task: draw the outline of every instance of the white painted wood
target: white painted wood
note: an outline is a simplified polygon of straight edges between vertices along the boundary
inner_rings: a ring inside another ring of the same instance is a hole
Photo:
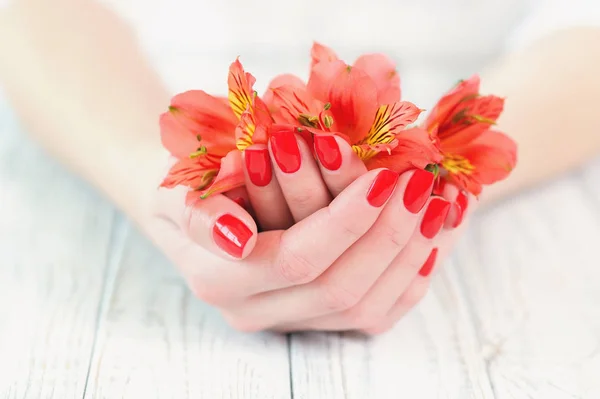
[[[246,334],[235,332],[226,325],[215,311],[202,304],[192,296],[174,270],[148,242],[132,231],[125,243],[122,261],[103,314],[89,381],[86,398],[168,398],[179,399],[190,398],[281,399],[290,398],[289,368],[286,336],[272,334]]]
[[[270,334],[240,334],[229,329],[215,312],[192,298],[170,265],[102,200],[16,133],[10,118],[2,117],[0,127],[0,399],[43,398],[290,398],[290,384],[295,398],[319,399],[402,398],[600,398],[600,265],[597,254],[600,237],[600,160],[587,166],[585,170],[511,200],[477,216],[454,255],[437,276],[426,299],[391,332],[373,340],[354,334],[298,334],[291,338],[289,363],[286,337]]]
[[[502,204],[477,216],[469,232],[459,245],[453,257],[435,279],[431,291],[421,305],[387,334],[372,339],[351,335],[308,334],[295,336],[292,342],[292,379],[296,398],[413,398],[600,398],[600,264],[597,253],[600,236],[600,161],[587,166],[585,176],[573,175]]]
[[[0,398],[54,398],[59,399],[82,398],[96,329],[98,306],[103,290],[105,272],[111,261],[111,250],[116,226],[114,210],[16,133],[16,127],[10,115],[0,112]]]

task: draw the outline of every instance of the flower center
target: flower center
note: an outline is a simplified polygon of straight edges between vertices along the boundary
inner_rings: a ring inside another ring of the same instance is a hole
[[[468,159],[464,157],[459,155],[449,154],[444,154],[444,158],[442,161],[442,167],[450,173],[455,174],[465,174],[467,175],[472,174],[475,168]]]

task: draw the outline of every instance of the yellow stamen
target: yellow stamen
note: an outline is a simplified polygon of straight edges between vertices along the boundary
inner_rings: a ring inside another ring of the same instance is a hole
[[[192,159],[196,158],[203,155],[207,154],[207,149],[205,146],[201,146],[195,152],[191,153],[189,157]]]
[[[468,159],[462,156],[458,155],[449,154],[445,154],[442,163],[443,168],[450,173],[455,174],[464,174],[469,175],[474,172],[475,168]]]
[[[297,119],[300,124],[307,127],[318,128],[319,124],[319,119],[317,116],[313,116],[305,114],[300,114]]]

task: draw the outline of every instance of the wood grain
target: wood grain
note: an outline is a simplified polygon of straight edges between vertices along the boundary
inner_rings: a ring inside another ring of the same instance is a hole
[[[194,298],[174,270],[148,242],[133,231],[127,237],[121,262],[104,310],[85,398],[247,398],[290,398],[290,391],[287,343],[285,336],[273,334],[243,334],[232,330],[223,322],[218,313],[204,305]]]
[[[0,398],[81,398],[83,394],[97,326],[98,307],[103,294],[106,272],[114,257],[115,233],[118,228],[113,209],[89,190],[83,183],[69,175],[17,132],[16,124],[11,116],[2,114],[0,118],[0,388]]]
[[[167,261],[105,202],[20,135],[12,117],[0,119],[0,399],[43,398],[323,398],[457,398],[550,398],[600,398],[600,304],[598,248],[600,241],[600,159],[583,170],[478,214],[452,257],[434,279],[430,293],[393,331],[374,339],[355,334],[297,334],[289,337],[272,334],[242,334],[230,330],[216,312],[194,299]]]

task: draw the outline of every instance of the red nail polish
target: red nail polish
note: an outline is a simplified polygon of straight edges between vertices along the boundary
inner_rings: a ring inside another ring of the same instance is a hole
[[[426,277],[430,274],[434,267],[436,260],[438,252],[438,248],[434,248],[430,253],[427,259],[419,271],[419,274],[424,277]]]
[[[294,173],[300,168],[301,162],[301,155],[295,135],[292,130],[283,130],[279,131],[272,132],[271,141],[272,151],[276,162],[281,170],[285,173]]]
[[[218,218],[213,228],[213,238],[216,244],[223,250],[232,256],[237,258],[241,258],[246,244],[253,234],[251,230],[240,220],[229,214],[225,214]]]
[[[450,210],[451,203],[441,198],[436,197],[431,200],[425,213],[421,225],[421,232],[423,236],[430,239],[436,236],[439,232],[443,225]]]
[[[315,135],[314,138],[315,152],[321,164],[327,169],[333,171],[337,170],[340,168],[342,161],[342,156],[334,136],[330,135]]]
[[[367,193],[367,199],[370,205],[377,207],[381,207],[386,202],[393,192],[397,182],[399,175],[393,171],[385,169],[378,173],[378,174],[371,185]]]
[[[246,202],[243,197],[238,197],[232,200],[237,203],[237,204],[243,208],[245,208],[246,204]]]
[[[468,197],[466,193],[462,191],[458,194],[458,195],[455,202],[458,211],[456,219],[452,227],[455,228],[459,226],[461,224],[468,206]]]
[[[266,148],[249,148],[244,151],[246,169],[247,169],[249,180],[256,186],[263,187],[269,184],[272,178],[272,169],[268,151]]]
[[[431,173],[425,170],[416,170],[407,185],[404,196],[404,204],[407,210],[412,213],[415,214],[421,211],[431,194],[435,176]]]

